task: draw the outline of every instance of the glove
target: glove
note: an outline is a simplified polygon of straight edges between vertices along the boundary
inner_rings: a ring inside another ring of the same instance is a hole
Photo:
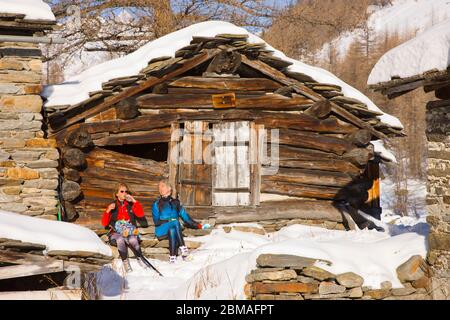
[[[205,230],[203,229],[207,229],[211,228],[211,225],[207,223],[206,224],[202,224],[202,229]]]

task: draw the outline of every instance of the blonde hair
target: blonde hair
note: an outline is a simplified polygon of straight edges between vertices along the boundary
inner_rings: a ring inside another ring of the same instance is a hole
[[[118,193],[120,188],[125,187],[127,189],[128,193],[128,194],[132,193],[130,189],[127,184],[123,183],[117,183],[115,189],[114,193],[113,194],[113,199],[116,200],[117,198],[117,193]]]
[[[161,179],[159,182],[160,185],[161,183],[169,187],[170,189],[170,195],[172,196],[173,191],[174,189],[172,185],[169,181],[168,179]]]

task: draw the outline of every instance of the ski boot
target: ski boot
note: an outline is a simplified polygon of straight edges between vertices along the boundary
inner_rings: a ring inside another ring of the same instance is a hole
[[[170,256],[169,258],[169,262],[170,264],[174,264],[176,262],[176,258],[178,257],[175,256]]]
[[[125,259],[124,261],[123,259],[123,266],[127,274],[128,273],[132,272],[132,270],[131,265],[129,259]]]
[[[182,246],[180,247],[181,253],[181,254],[183,261],[192,261],[193,257],[192,256],[189,252],[188,248],[186,246]]]

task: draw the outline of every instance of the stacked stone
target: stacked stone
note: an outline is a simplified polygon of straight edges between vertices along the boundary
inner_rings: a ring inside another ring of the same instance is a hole
[[[41,52],[37,45],[25,43],[11,43],[1,42],[0,47],[0,209],[43,218],[56,219],[57,215],[57,198],[59,153],[57,149],[55,140],[46,138],[43,129],[43,102],[41,98],[42,62]]]
[[[380,284],[380,289],[375,289],[363,286],[364,280],[361,276],[351,272],[335,275],[315,265],[318,260],[299,256],[264,254],[257,258],[257,269],[252,271],[246,278],[245,292],[248,300],[426,300],[430,298],[427,290],[430,281],[424,269],[425,261],[419,256],[415,256],[397,268],[398,276],[405,287],[393,289],[391,283],[387,281]],[[326,264],[331,265],[330,261],[319,261]]]
[[[427,208],[428,214],[427,221],[430,225],[429,246],[429,251],[428,260],[431,265],[433,276],[433,291],[435,299],[450,299],[450,199],[450,99],[446,103],[439,107],[427,108],[427,127],[428,149],[428,187]]]

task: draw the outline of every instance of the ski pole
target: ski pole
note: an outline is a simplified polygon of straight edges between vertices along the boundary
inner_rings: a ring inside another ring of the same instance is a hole
[[[159,270],[155,267],[141,254],[132,246],[130,244],[128,241],[128,239],[125,239],[125,242],[130,249],[131,249],[135,256],[141,259],[146,265],[150,267],[155,271],[162,277],[164,277]]]

